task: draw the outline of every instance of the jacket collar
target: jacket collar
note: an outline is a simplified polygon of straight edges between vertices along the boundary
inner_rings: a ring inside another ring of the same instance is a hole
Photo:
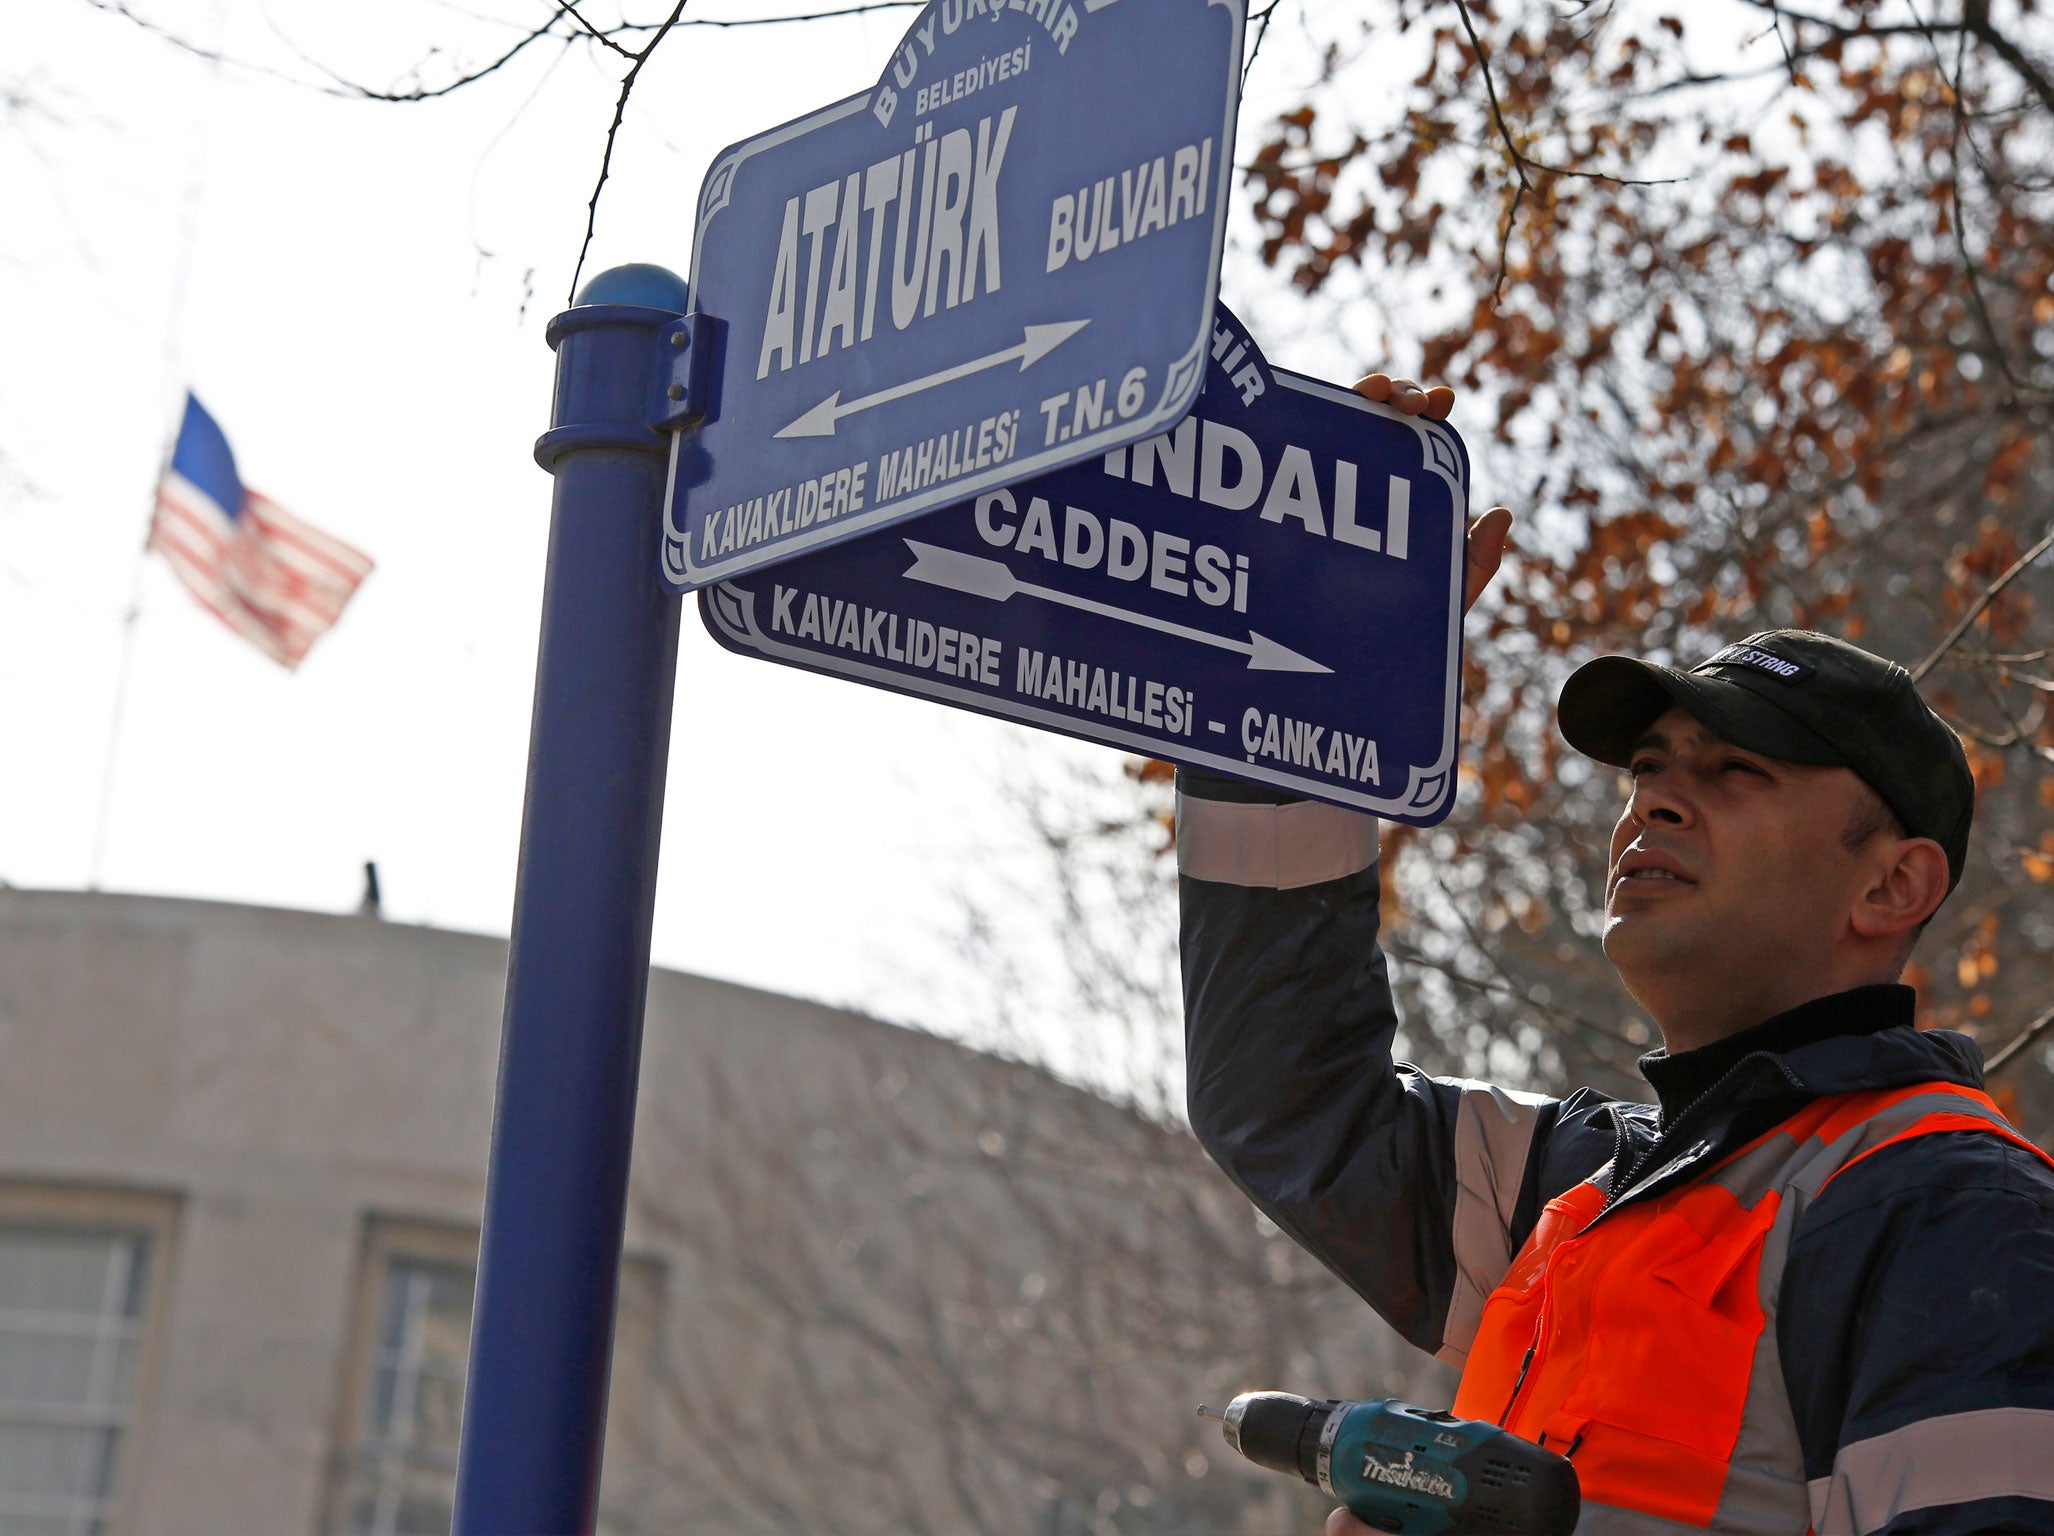
[[[1661,1107],[1620,1106],[1614,1166],[1607,1183],[1614,1195],[1639,1200],[1703,1168],[1770,1129],[1813,1099],[1834,1094],[1935,1082],[1974,1088],[1982,1086],[1981,1052],[1969,1038],[1949,1031],[1919,1031],[1912,1027],[1915,997],[1910,987],[1869,986],[1815,1000],[1710,1046],[1674,1057],[1658,1052],[1643,1060],[1643,1070],[1662,1099]]]
[[[1820,1076],[1837,1083],[1859,1076],[1853,1087],[1874,1088],[1899,1085],[1892,1066],[1903,1050],[1865,1050],[1856,1041],[1878,1044],[1876,1037],[1893,1030],[1913,1030],[1917,994],[1909,986],[1879,983],[1814,999],[1722,1040],[1676,1056],[1660,1050],[1642,1057],[1638,1065],[1659,1099],[1663,1125],[1671,1123],[1747,1058],[1760,1052],[1779,1057],[1801,1077]],[[1922,1064],[1914,1081],[1929,1079],[1937,1065],[1949,1081],[1955,1081],[1953,1062],[1929,1063],[1930,1052],[1915,1049],[1909,1054]],[[1806,1095],[1846,1091],[1845,1087],[1810,1086]],[[1788,1088],[1782,1073],[1777,1073],[1776,1087]],[[1866,1080],[1879,1072],[1891,1081]],[[1971,1085],[1980,1085],[1979,1070]]]

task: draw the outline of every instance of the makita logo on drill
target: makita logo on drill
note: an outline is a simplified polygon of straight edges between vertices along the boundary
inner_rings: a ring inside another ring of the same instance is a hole
[[[1727,647],[1702,664],[1697,670],[1724,665],[1742,665],[1766,672],[1788,682],[1799,681],[1808,676],[1811,668],[1763,650],[1742,644]]]
[[[1413,1467],[1414,1453],[1408,1450],[1400,1462],[1379,1461],[1373,1452],[1366,1452],[1362,1473],[1365,1480],[1451,1502],[1457,1495],[1454,1486],[1445,1476],[1427,1469]]]

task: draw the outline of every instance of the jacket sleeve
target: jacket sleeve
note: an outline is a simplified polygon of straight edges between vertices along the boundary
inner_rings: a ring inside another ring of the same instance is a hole
[[[1970,1132],[1912,1138],[1856,1162],[1823,1189],[1794,1232],[1777,1322],[1779,1350],[1803,1448],[1815,1528],[1820,1536],[1969,1536],[1973,1533],[2054,1533],[2054,1170],[2030,1152],[1994,1136]]]
[[[1478,1083],[1435,1079],[1391,1059],[1397,1018],[1378,933],[1377,823],[1370,817],[1314,802],[1280,802],[1258,787],[1184,771],[1179,780],[1178,839],[1189,1115],[1202,1145],[1263,1212],[1333,1270],[1412,1343],[1458,1365],[1465,1359],[1484,1304],[1515,1256],[1514,1219],[1534,1146],[1554,1119],[1554,1101]]]

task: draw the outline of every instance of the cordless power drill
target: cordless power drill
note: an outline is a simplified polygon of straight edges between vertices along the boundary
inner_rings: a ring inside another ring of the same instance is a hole
[[[1271,1391],[1240,1394],[1223,1410],[1201,1406],[1199,1414],[1220,1420],[1225,1439],[1240,1454],[1262,1466],[1299,1476],[1330,1494],[1373,1529],[1413,1536],[1570,1536],[1580,1516],[1580,1489],[1572,1462],[1489,1423],[1465,1420],[1392,1400],[1322,1401]]]

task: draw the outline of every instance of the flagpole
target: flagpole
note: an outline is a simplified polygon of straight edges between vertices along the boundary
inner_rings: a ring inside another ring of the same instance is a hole
[[[129,600],[124,611],[118,667],[101,777],[100,792],[87,883],[87,890],[99,891],[104,861],[113,794],[114,770],[126,715],[126,705],[132,671],[135,635],[139,616],[148,543],[148,535],[135,561]]]
[[[167,315],[160,397],[168,401],[176,390],[181,394],[183,323],[205,183],[207,150],[219,93],[226,0],[215,0],[208,24],[210,41],[206,88],[196,120],[181,211]],[[162,441],[157,473],[151,484],[149,515],[134,559],[128,600],[124,607],[117,673],[107,733],[86,885],[91,892],[100,889],[110,824],[118,754],[124,727],[151,538],[154,533],[157,491],[168,472],[175,447],[182,408]]]

